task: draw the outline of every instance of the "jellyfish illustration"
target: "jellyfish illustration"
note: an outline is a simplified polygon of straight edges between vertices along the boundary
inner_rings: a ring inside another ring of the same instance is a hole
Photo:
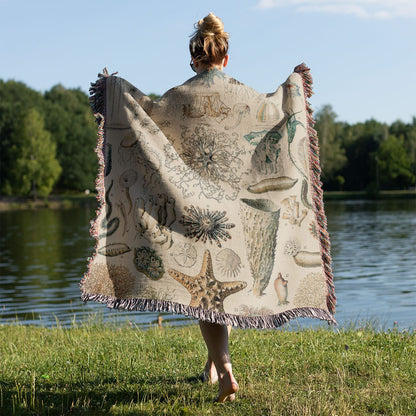
[[[129,188],[137,181],[138,177],[138,175],[136,171],[132,169],[127,169],[129,170],[124,171],[120,177],[119,182],[120,186],[125,193],[126,193],[126,197],[129,204],[129,207],[128,214],[130,214],[132,207],[132,202],[130,193]]]

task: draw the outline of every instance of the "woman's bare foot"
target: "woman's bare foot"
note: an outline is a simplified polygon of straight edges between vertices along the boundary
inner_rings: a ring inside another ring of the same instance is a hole
[[[203,371],[200,375],[199,377],[201,381],[206,382],[212,384],[214,384],[218,382],[218,376],[217,371],[213,362],[212,359],[208,358],[205,367]]]
[[[219,394],[215,401],[219,403],[223,403],[229,401],[233,401],[235,398],[235,393],[240,389],[232,373],[226,373],[221,377],[219,379]]]

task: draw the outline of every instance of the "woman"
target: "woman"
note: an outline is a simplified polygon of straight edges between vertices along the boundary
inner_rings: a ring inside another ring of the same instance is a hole
[[[100,125],[97,152],[100,164],[97,186],[101,205],[91,231],[98,244],[82,283],[82,299],[101,302],[112,308],[148,311],[168,311],[197,317],[208,351],[208,360],[201,376],[206,381],[219,383],[218,402],[232,401],[239,388],[232,371],[227,339],[232,325],[247,328],[275,328],[296,317],[313,317],[335,323],[333,315],[335,303],[328,238],[319,175],[318,144],[310,109],[305,97],[311,95],[311,79],[307,68],[302,64],[273,94],[261,94],[225,74],[222,69],[228,64],[228,36],[220,19],[211,13],[199,22],[190,42],[191,64],[197,75],[167,92],[156,103],[124,79],[104,74],[92,87],[92,103]]]

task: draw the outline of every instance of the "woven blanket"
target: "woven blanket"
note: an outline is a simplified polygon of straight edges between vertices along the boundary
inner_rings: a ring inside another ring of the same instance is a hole
[[[173,312],[212,322],[248,328],[274,328],[295,317],[312,317],[334,323],[335,300],[329,244],[321,190],[318,142],[308,98],[312,93],[309,69],[302,63],[274,93],[261,94],[217,69],[208,70],[169,90],[155,102],[124,79],[104,72],[91,87],[91,101],[99,126],[97,153],[100,167],[96,183],[100,205],[90,231],[96,240],[96,247],[81,285],[82,299],[105,303],[109,307],[129,310]]]

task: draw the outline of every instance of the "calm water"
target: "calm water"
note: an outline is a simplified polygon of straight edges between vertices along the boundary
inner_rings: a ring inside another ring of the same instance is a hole
[[[158,315],[151,313],[136,313],[108,310],[105,306],[92,303],[84,304],[80,301],[78,284],[86,268],[86,258],[91,255],[94,243],[88,232],[90,219],[94,216],[94,206],[67,210],[49,210],[4,212],[0,213],[0,324],[18,321],[49,326],[56,325],[56,320],[65,327],[73,321],[82,321],[92,313],[99,313],[106,319],[130,320],[144,326],[156,321]],[[400,328],[416,328],[416,200],[386,200],[382,201],[332,201],[326,203],[328,226],[332,241],[333,264],[338,302],[336,318],[341,325],[369,320],[385,329],[396,325]],[[187,324],[191,320],[175,315],[168,314],[163,317],[173,325]],[[299,319],[301,325],[311,325],[315,320]]]

